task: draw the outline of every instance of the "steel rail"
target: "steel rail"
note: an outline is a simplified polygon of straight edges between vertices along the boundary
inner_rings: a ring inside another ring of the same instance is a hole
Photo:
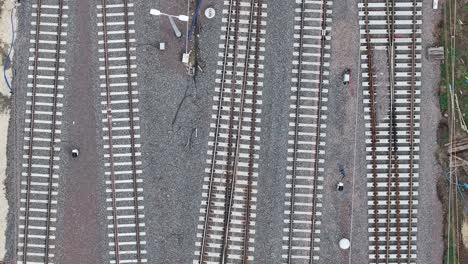
[[[129,115],[130,138],[131,158],[132,177],[133,185],[133,194],[134,192],[133,202],[135,210],[135,229],[136,247],[137,263],[141,263],[141,247],[139,219],[138,187],[137,176],[136,154],[135,131],[134,127],[133,100],[133,89],[131,71],[132,73],[131,66],[130,41],[128,15],[128,0],[123,0],[124,4],[124,28],[125,40],[126,56],[128,97]]]
[[[393,109],[394,95],[394,49],[393,43],[394,29],[394,17],[393,8],[394,4],[392,1],[392,10],[390,10],[389,3],[392,0],[386,0],[386,14],[388,38],[388,49],[389,71],[390,100],[390,107],[389,130],[389,154],[387,166],[388,166],[387,193],[387,217],[386,240],[386,256],[390,255],[389,254],[390,230],[390,222],[391,200],[392,178],[392,166],[393,154],[394,152],[392,147],[393,137],[393,117],[394,113]],[[378,223],[374,223],[376,231],[378,228]]]
[[[409,207],[408,230],[408,250],[407,264],[411,264],[411,251],[412,229],[412,220],[413,190],[414,150],[414,124],[415,92],[415,86],[416,78],[415,80],[416,57],[416,29],[417,1],[413,0],[413,22],[412,35],[411,54],[412,52],[411,61],[411,68],[412,72],[411,77],[411,86],[410,93],[411,97],[410,102],[410,150],[410,162],[409,171],[410,169],[409,177],[410,181],[409,186]]]
[[[244,109],[245,97],[249,66],[252,30],[254,11],[255,0],[251,0],[250,5],[249,27],[248,31],[246,51],[244,66],[243,79],[241,87],[241,94],[239,110],[239,115],[238,119],[236,139],[234,154],[234,160],[232,176],[231,184],[230,189],[232,190],[230,194],[228,207],[226,208],[227,214],[227,218],[225,222],[224,237],[223,242],[221,246],[221,256],[222,264],[226,263],[227,259],[227,255],[228,241],[230,226],[230,220],[232,212],[232,208],[234,201],[234,196],[235,188],[237,180],[237,170],[239,157],[238,156],[240,143],[239,145],[238,143],[240,140],[242,128],[242,124]],[[251,127],[256,125],[251,123]],[[252,102],[253,106],[256,102]]]
[[[391,200],[392,178],[392,167],[393,153],[394,153],[392,145],[393,139],[393,127],[392,127],[394,119],[393,118],[394,110],[393,112],[394,92],[394,70],[393,72],[394,63],[393,59],[394,53],[393,38],[394,32],[393,21],[394,17],[393,8],[393,2],[392,5],[392,11],[390,11],[389,4],[390,0],[386,0],[386,14],[388,38],[388,49],[389,71],[390,100],[389,136],[388,161],[387,165],[388,167],[387,192],[387,212],[386,245],[386,256],[390,255],[389,254],[390,230],[390,222]],[[375,227],[375,233],[378,228],[378,223],[374,223]]]
[[[108,133],[109,155],[110,172],[111,176],[112,200],[112,210],[114,238],[114,242],[115,260],[116,264],[120,263],[119,243],[118,224],[116,208],[116,188],[115,184],[116,178],[115,174],[113,157],[112,136],[112,111],[110,90],[109,69],[108,44],[107,28],[106,7],[107,9],[106,0],[101,0],[102,10],[103,41],[104,67],[105,74],[106,94],[106,114],[108,126]]]
[[[52,183],[54,166],[55,138],[55,129],[57,113],[58,82],[59,76],[61,44],[62,23],[63,9],[63,0],[59,0],[59,12],[58,19],[56,44],[57,46],[57,54],[55,60],[54,85],[53,92],[54,94],[52,99],[53,101],[53,106],[51,140],[49,148],[50,148],[49,155],[49,180],[48,193],[47,214],[47,220],[50,219],[51,211],[52,187],[53,187]],[[50,226],[50,221],[48,220],[46,223],[46,231],[45,256],[45,264],[49,264],[49,254],[48,252],[49,248]]]
[[[27,264],[27,254],[28,238],[29,234],[28,230],[29,222],[30,195],[30,189],[32,178],[32,161],[33,141],[34,133],[35,113],[36,93],[37,83],[38,59],[39,41],[40,21],[42,4],[42,0],[37,0],[36,15],[36,28],[35,39],[33,73],[31,107],[30,134],[30,138],[28,148],[28,161],[26,193],[25,216],[24,236],[23,241],[23,254],[22,263]]]
[[[297,164],[296,163],[297,159],[298,141],[299,117],[300,94],[302,77],[302,58],[303,42],[303,38],[305,11],[305,0],[302,0],[301,5],[301,15],[299,36],[298,69],[296,88],[296,96],[295,123],[294,132],[293,159],[291,181],[290,213],[289,218],[289,225],[288,248],[288,263],[291,263],[293,231],[293,219],[295,203],[295,199],[296,171]]]
[[[377,228],[378,218],[377,214],[378,210],[377,189],[377,165],[376,148],[377,138],[376,123],[375,100],[374,73],[373,72],[373,58],[371,40],[369,26],[369,20],[368,15],[369,11],[368,4],[368,0],[364,0],[365,16],[365,30],[367,53],[368,76],[369,82],[370,111],[371,115],[371,138],[372,160],[373,189],[374,215],[374,223]],[[375,248],[375,255],[376,263],[379,264],[379,244],[378,246],[379,238],[377,229],[374,230]]]
[[[228,145],[226,167],[226,177],[225,200],[225,208],[227,208],[229,203],[229,199],[233,190],[231,188],[233,165],[231,165],[232,161],[233,143],[233,129],[234,119],[235,99],[237,79],[237,71],[238,49],[239,28],[240,6],[240,0],[236,0],[235,19],[234,41],[233,46],[232,80],[231,84],[230,105],[228,126]],[[228,225],[228,211],[224,209],[224,230],[226,230]],[[223,233],[223,236],[227,236],[229,234]]]
[[[30,190],[32,178],[32,156],[33,148],[34,130],[35,116],[36,94],[38,69],[40,21],[42,5],[42,1],[38,0],[36,10],[36,27],[34,51],[33,78],[32,91],[31,95],[32,99],[31,104],[30,137],[28,147],[28,161],[26,193],[25,219],[23,245],[23,254],[22,263],[27,263],[27,251],[29,234],[28,230],[29,224],[30,196],[31,195]],[[53,172],[54,145],[55,141],[55,126],[57,111],[58,81],[60,59],[61,39],[61,32],[63,9],[63,2],[60,0],[59,3],[57,30],[57,52],[55,58],[55,63],[53,97],[52,122],[50,150],[49,151],[49,171],[48,194],[46,225],[46,231],[44,253],[44,262],[49,264],[49,246],[50,224],[49,218],[51,213],[52,186]]]
[[[205,209],[205,217],[202,237],[200,254],[199,259],[199,263],[202,264],[204,259],[206,242],[207,238],[206,239],[208,228],[209,214],[211,203],[211,198],[213,189],[213,185],[215,169],[219,130],[221,118],[222,101],[224,93],[224,85],[226,78],[226,71],[228,55],[229,44],[229,40],[231,28],[231,20],[233,0],[230,0],[229,5],[227,24],[226,30],[225,41],[224,54],[223,67],[220,85],[220,89],[219,93],[216,126],[214,136],[213,153],[212,153],[210,173],[209,180],[207,203]]]
[[[389,150],[387,192],[387,218],[386,241],[386,253],[385,257],[387,262],[390,255],[390,225],[391,203],[392,182],[394,174],[395,194],[396,220],[397,229],[396,227],[397,239],[397,260],[400,264],[400,249],[401,245],[400,228],[399,188],[399,175],[398,170],[399,170],[397,137],[396,124],[396,117],[394,104],[395,96],[394,86],[395,76],[394,63],[395,65],[395,44],[394,40],[395,28],[395,0],[386,0],[387,17],[388,43],[389,75],[390,97],[390,107],[389,130]],[[376,222],[375,225],[376,230],[378,229],[378,225]]]
[[[318,164],[319,164],[318,160],[319,156],[320,140],[321,115],[322,97],[323,79],[325,50],[326,30],[327,7],[327,3],[325,0],[322,4],[322,32],[320,54],[319,80],[319,84],[317,106],[317,114],[316,138],[317,138],[315,146],[315,157],[314,176],[318,178],[318,171],[319,173]],[[311,213],[311,222],[312,226],[311,231],[310,249],[309,258],[309,263],[313,263],[313,257],[315,234],[315,216]],[[313,188],[314,192],[313,201],[312,212],[316,212],[316,206],[317,200],[316,196],[317,184],[317,179],[314,179],[314,183]]]
[[[248,262],[248,245],[250,238],[249,234],[250,228],[250,207],[252,188],[252,183],[255,149],[254,145],[256,134],[255,128],[256,124],[256,109],[258,82],[259,57],[260,45],[260,41],[262,9],[262,0],[258,0],[257,5],[257,10],[256,33],[255,35],[256,39],[255,43],[254,70],[254,78],[253,82],[252,103],[253,101],[252,108],[251,119],[250,136],[249,153],[248,176],[247,194],[246,201],[246,220],[244,232],[243,249],[243,262],[244,264]]]

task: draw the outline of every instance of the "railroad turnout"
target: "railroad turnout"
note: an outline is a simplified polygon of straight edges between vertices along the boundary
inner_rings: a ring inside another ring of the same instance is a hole
[[[328,84],[330,52],[331,11],[332,1],[317,1],[295,0],[293,65],[290,104],[288,142],[288,159],[284,225],[283,248],[283,258],[285,263],[315,263],[319,258],[319,251],[322,198],[322,190],[325,137]]]
[[[61,149],[61,123],[65,68],[65,58],[67,39],[67,14],[68,6],[66,0],[41,0],[32,5],[32,14],[30,36],[26,112],[24,135],[23,159],[20,184],[20,206],[18,224],[17,257],[17,263],[55,263],[56,247],[57,200],[59,176],[59,156]]]
[[[255,232],[256,189],[258,173],[260,123],[263,69],[263,63],[266,5],[263,0],[232,0],[224,2],[222,32],[219,55],[221,59],[218,64],[213,110],[206,171],[207,175],[204,179],[202,200],[200,212],[194,263],[251,263],[253,259]]]
[[[134,33],[134,6],[133,1],[121,0],[102,0],[97,7],[99,21],[98,25],[99,65],[101,100],[101,112],[104,149],[105,173],[104,177],[106,185],[107,224],[109,242],[109,249],[110,263],[147,263],[146,250],[143,196],[143,185],[141,161],[140,121],[139,117],[136,63],[136,47]]]
[[[422,0],[389,0],[385,1],[365,0],[359,3],[360,17],[362,85],[364,89],[364,107],[366,123],[366,134],[368,205],[369,257],[371,263],[416,263],[416,239],[417,227],[419,147],[421,65],[421,32]],[[379,68],[379,53],[385,56],[386,70]],[[383,74],[389,75],[385,81],[377,79]],[[387,101],[378,98],[383,96]]]

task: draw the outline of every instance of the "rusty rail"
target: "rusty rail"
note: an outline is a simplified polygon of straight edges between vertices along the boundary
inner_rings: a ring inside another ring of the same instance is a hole
[[[386,247],[385,262],[389,262],[390,250],[390,229],[392,184],[394,184],[395,200],[396,236],[396,247],[397,263],[402,263],[401,248],[402,244],[400,206],[400,189],[398,151],[398,145],[396,125],[396,110],[394,106],[394,92],[395,44],[394,40],[395,28],[395,0],[386,0],[388,40],[389,70],[390,94],[390,106],[389,141],[387,192],[387,208]],[[410,114],[410,127],[409,131],[410,137],[410,152],[409,177],[410,181],[409,202],[408,252],[407,259],[407,264],[411,263],[412,202],[413,198],[414,134],[415,81],[416,61],[415,47],[416,43],[416,0],[413,0],[412,31],[411,55]],[[376,162],[375,157],[377,139],[375,127],[376,123],[375,108],[375,88],[373,82],[372,55],[370,40],[370,35],[368,21],[368,1],[365,0],[366,35],[370,94],[371,114],[372,148],[373,191],[374,203],[374,221],[375,255],[376,263],[379,263],[379,245],[377,212],[378,208],[377,197]]]
[[[395,30],[395,0],[386,0],[387,16],[388,43],[389,73],[390,99],[389,138],[388,174],[387,187],[387,218],[386,241],[386,262],[390,254],[390,221],[391,203],[392,181],[394,178],[395,189],[396,231],[397,235],[396,239],[397,243],[397,261],[399,264],[401,255],[400,252],[401,247],[400,224],[399,192],[399,171],[398,153],[397,155],[398,147],[396,125],[396,116],[394,104],[395,96],[394,86],[395,64],[394,66],[395,46],[394,38]],[[378,224],[375,223],[376,230],[373,232],[377,232]]]

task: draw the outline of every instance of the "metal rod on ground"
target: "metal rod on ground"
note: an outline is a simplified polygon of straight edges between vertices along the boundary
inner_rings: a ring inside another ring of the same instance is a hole
[[[187,21],[186,24],[186,34],[185,43],[186,41],[185,46],[185,53],[188,53],[188,47],[189,37],[188,32],[189,34],[189,21]],[[187,0],[187,17],[191,18],[190,17],[190,0]]]
[[[176,37],[179,38],[182,36],[181,31],[180,31],[175,23],[174,19],[170,16],[168,16],[170,22],[173,30]]]

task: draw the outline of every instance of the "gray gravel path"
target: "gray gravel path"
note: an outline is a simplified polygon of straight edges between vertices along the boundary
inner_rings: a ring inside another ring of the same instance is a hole
[[[31,8],[29,4],[22,4],[17,10],[18,21],[17,32],[15,35],[15,49],[13,71],[13,84],[14,94],[11,101],[11,113],[8,137],[8,146],[7,177],[5,184],[7,191],[7,198],[9,202],[9,207],[7,232],[7,238],[5,260],[10,260],[16,255],[17,235],[16,231],[17,225],[17,213],[19,209],[18,200],[19,183],[21,170],[22,156],[24,141],[24,124],[26,104],[26,90],[28,69],[29,61],[28,63],[29,52],[27,52],[29,47],[30,31]]]
[[[292,1],[266,1],[267,5],[266,34],[264,70],[265,74],[262,98],[262,105],[260,143],[260,152],[257,203],[257,210],[255,246],[255,253],[254,258],[256,263],[282,263],[283,226],[287,159],[287,147],[290,97],[291,85],[291,77],[293,46],[293,21],[294,13]]]
[[[436,185],[438,178],[443,177],[442,170],[436,158],[438,149],[437,138],[437,129],[440,118],[438,92],[440,77],[440,68],[438,62],[429,61],[426,55],[427,48],[436,45],[437,41],[434,35],[438,22],[441,17],[441,11],[434,11],[432,8],[432,1],[423,1],[422,41],[423,39],[422,69],[421,104],[421,126],[420,147],[421,153],[420,157],[419,190],[417,250],[418,259],[417,263],[422,264],[443,263],[443,253],[444,249],[443,236],[443,215],[441,203],[438,199]]]
[[[64,92],[64,108],[62,122],[62,138],[60,195],[59,204],[57,244],[57,263],[83,264],[100,263],[108,263],[108,245],[106,219],[105,189],[102,156],[101,138],[99,126],[101,116],[99,78],[97,50],[97,10],[95,1],[69,2],[67,61],[67,80]],[[75,159],[71,158],[70,151],[76,147],[80,148],[80,156]]]
[[[326,146],[323,212],[321,231],[321,242],[320,263],[367,263],[367,208],[365,162],[364,122],[362,103],[362,92],[359,81],[360,72],[359,55],[359,34],[357,0],[350,1],[333,1],[330,79]],[[344,192],[335,191],[336,185],[340,178],[338,168],[339,163],[344,166],[346,175],[344,179]],[[338,247],[338,241],[343,237],[351,238],[352,244],[351,251],[341,251]],[[349,86],[343,85],[342,74],[345,68],[351,68],[351,76]]]
[[[180,61],[185,41],[175,38],[167,18],[150,16],[148,10],[154,7],[176,15],[186,13],[186,1],[152,3],[148,1],[138,1],[136,5],[136,33],[139,54],[137,58],[139,80],[143,173],[145,185],[144,191],[146,215],[148,263],[190,263],[194,258],[196,230],[200,205],[202,181],[205,175],[207,144],[213,94],[215,83],[215,70],[217,66],[217,56],[220,31],[222,2],[220,1],[214,6],[218,15],[215,19],[209,21],[202,17],[199,18],[204,31],[200,35],[200,58],[206,66],[203,72],[196,77],[196,86],[185,72],[185,68]],[[191,148],[185,146],[194,127],[198,129],[198,138],[194,136]],[[160,51],[152,46],[161,41],[166,42],[167,51]],[[186,90],[189,96],[184,100],[177,117],[174,121],[178,106],[184,97]],[[185,36],[185,24],[176,21],[179,27]]]

